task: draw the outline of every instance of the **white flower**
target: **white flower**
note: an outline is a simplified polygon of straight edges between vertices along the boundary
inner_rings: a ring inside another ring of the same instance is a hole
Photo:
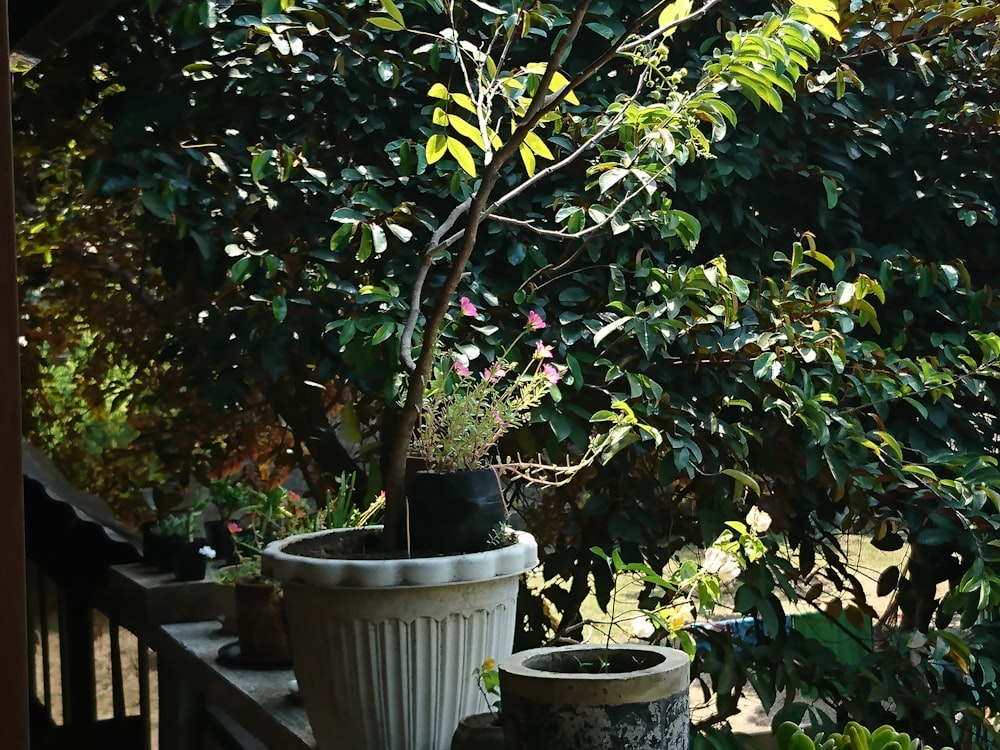
[[[732,555],[713,547],[706,550],[703,568],[710,574],[717,575],[721,582],[728,582],[734,580],[740,573],[742,569],[738,561]]]
[[[770,527],[772,520],[770,515],[756,506],[752,506],[746,517],[746,523],[755,533],[760,534],[766,532]]]
[[[209,559],[215,559],[217,553],[215,549],[207,545],[199,548],[198,552],[200,555]]]
[[[643,614],[632,618],[631,625],[632,635],[637,638],[644,639],[651,637],[655,631],[655,627],[649,618]]]

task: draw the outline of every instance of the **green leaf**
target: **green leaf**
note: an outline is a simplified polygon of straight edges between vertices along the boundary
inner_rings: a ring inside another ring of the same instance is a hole
[[[442,83],[438,82],[438,83],[433,84],[429,90],[427,95],[432,98],[443,99],[447,100],[449,97],[449,93],[447,88]]]
[[[448,141],[447,137],[442,134],[434,134],[428,140],[426,147],[426,159],[428,164],[433,164],[440,160],[447,151]]]
[[[395,332],[395,323],[390,321],[389,321],[382,324],[378,329],[372,339],[372,344],[377,345],[389,339]]]
[[[780,362],[774,352],[766,352],[755,359],[752,369],[753,374],[756,379],[768,382],[774,380],[780,371]]]
[[[462,170],[471,176],[476,178],[476,167],[475,162],[469,149],[460,141],[454,138],[447,138],[447,151],[455,158]]]
[[[546,143],[534,132],[529,132],[525,137],[524,142],[531,150],[535,154],[549,160],[553,160],[554,156]]]
[[[760,486],[757,480],[750,475],[737,469],[727,468],[722,473],[735,479],[740,483],[752,489],[757,496],[760,496]]]
[[[446,121],[456,132],[470,140],[481,148],[485,148],[482,135],[479,129],[457,115],[446,115]]]
[[[519,152],[526,171],[529,177],[534,175],[536,170],[536,159],[534,153],[524,142],[519,145]]]
[[[279,323],[283,322],[287,315],[287,302],[284,296],[277,296],[272,299],[271,304],[272,312],[275,319]]]
[[[401,12],[392,0],[381,0],[381,4],[384,10],[388,13],[390,17],[397,21],[402,26],[406,26]]]
[[[251,176],[256,181],[262,180],[268,173],[272,171],[272,161],[276,155],[276,150],[272,149],[266,149],[255,153],[251,161]]]
[[[836,181],[829,177],[823,176],[822,180],[827,200],[827,208],[832,209],[837,205],[839,189]]]
[[[386,30],[393,31],[399,31],[404,30],[405,26],[397,21],[390,18],[380,17],[374,17],[367,20],[371,24]]]
[[[343,224],[338,230],[331,235],[329,247],[332,252],[337,252],[346,247],[356,230],[357,224],[353,222]]]
[[[250,256],[239,259],[230,270],[230,276],[234,283],[241,284],[251,277],[256,267],[256,259]]]

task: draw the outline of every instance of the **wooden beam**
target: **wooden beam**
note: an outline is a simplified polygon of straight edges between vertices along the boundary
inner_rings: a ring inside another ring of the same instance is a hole
[[[15,232],[12,140],[11,85],[7,0],[0,0],[0,56],[4,60],[0,76],[0,477],[3,481],[3,491],[0,497],[0,569],[4,574],[5,609],[0,621],[0,663],[3,667],[0,694],[0,725],[3,729],[4,749],[29,750],[28,695],[28,661],[26,575],[20,411],[22,407],[19,372],[19,323],[17,281],[17,257]]]

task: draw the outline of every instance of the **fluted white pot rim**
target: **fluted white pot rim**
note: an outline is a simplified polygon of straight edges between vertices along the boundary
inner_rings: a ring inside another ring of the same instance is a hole
[[[299,584],[335,588],[387,588],[443,585],[484,581],[495,578],[519,575],[533,568],[538,562],[536,541],[531,534],[521,531],[511,532],[515,539],[514,543],[480,552],[429,557],[378,559],[340,558],[318,558],[289,553],[287,548],[301,541],[334,534],[369,534],[382,531],[381,525],[328,530],[292,536],[269,543],[262,554],[262,574],[285,584]]]

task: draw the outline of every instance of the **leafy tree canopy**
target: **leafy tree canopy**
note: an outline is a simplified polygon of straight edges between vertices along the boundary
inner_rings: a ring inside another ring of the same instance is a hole
[[[544,450],[556,461],[583,449],[594,427],[588,419],[618,400],[664,441],[637,441],[600,468],[520,505],[546,549],[545,586],[526,606],[526,640],[576,624],[592,579],[603,604],[613,585],[593,546],[662,566],[681,548],[706,542],[755,503],[769,510],[781,539],[737,580],[735,609],[758,618],[774,636],[744,650],[720,636],[698,664],[712,675],[720,718],[730,714],[748,684],[770,705],[776,694],[809,683],[843,720],[883,721],[952,743],[965,731],[994,744],[980,707],[996,704],[998,473],[990,442],[999,341],[996,334],[990,258],[996,247],[996,15],[992,4],[923,2],[710,6],[621,2],[487,3],[219,2],[156,2],[107,23],[23,83],[18,94],[20,162],[40,213],[24,219],[23,286],[28,317],[60,329],[51,345],[27,325],[29,365],[85,342],[92,368],[83,379],[102,395],[114,362],[129,369],[123,387],[136,440],[168,467],[193,459],[204,473],[220,473],[224,459],[300,466],[316,488],[345,468],[363,467],[372,493],[382,485],[383,437],[397,418],[408,356],[419,357],[427,321],[454,311],[434,304],[478,212],[484,218],[457,283],[487,316],[473,333],[445,331],[440,347],[491,358],[533,309],[545,309],[556,354],[571,371],[556,400],[504,448],[511,453]],[[884,547],[909,545],[910,568],[885,574],[903,617],[864,670],[848,669],[823,645],[778,627],[788,601],[810,602],[851,619],[876,614],[841,545],[846,530]],[[929,583],[950,578],[955,587],[940,606]],[[422,273],[427,305],[414,307],[409,296]],[[83,68],[93,72],[82,94],[69,85]],[[475,206],[486,179],[492,203]],[[723,744],[727,735],[705,732],[703,741]],[[953,617],[963,630],[937,630]]]

